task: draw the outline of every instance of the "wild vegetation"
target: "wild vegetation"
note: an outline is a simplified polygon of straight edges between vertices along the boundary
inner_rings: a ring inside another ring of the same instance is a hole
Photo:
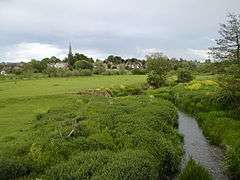
[[[206,169],[195,162],[194,160],[190,159],[187,164],[186,166],[181,173],[179,177],[179,180],[189,180],[193,178],[193,176],[195,180],[212,180],[213,178],[211,177]]]
[[[177,115],[175,107],[169,102],[152,98],[148,96],[136,96],[118,97],[112,98],[74,95],[70,97],[65,105],[58,108],[49,109],[47,113],[38,114],[30,128],[15,135],[4,136],[1,140],[1,144],[0,159],[1,163],[0,174],[1,179],[17,178],[25,176],[36,177],[47,179],[91,179],[155,179],[158,177],[165,178],[174,175],[178,170],[182,152],[181,147],[181,139],[174,128],[176,125]]]
[[[104,61],[94,60],[82,54],[73,55],[70,50],[68,57],[63,61],[53,57],[44,59],[40,61],[34,60],[28,63],[24,63],[18,68],[12,68],[5,64],[0,66],[1,69],[7,67],[7,75],[2,75],[0,81],[0,179],[34,178],[51,179],[164,179],[173,178],[179,171],[179,167],[182,156],[182,138],[177,132],[177,111],[176,107],[196,117],[205,135],[211,143],[222,147],[225,152],[225,164],[232,179],[240,179],[240,58],[240,15],[229,14],[227,23],[221,25],[220,34],[216,47],[211,48],[213,54],[219,61],[206,60],[205,62],[192,61],[170,58],[160,53],[151,54],[143,61],[136,59],[124,59],[118,56],[110,56]],[[206,170],[199,165],[191,159],[180,175],[178,179],[190,179],[195,176],[204,179],[211,179]],[[63,66],[67,64],[67,68],[54,66]],[[74,76],[90,76],[88,77],[72,77]],[[107,75],[120,75],[118,76],[105,76]]]

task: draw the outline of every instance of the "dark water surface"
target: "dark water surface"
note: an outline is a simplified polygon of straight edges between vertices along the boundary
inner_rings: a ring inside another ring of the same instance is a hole
[[[195,119],[181,112],[178,113],[179,117],[178,121],[179,125],[179,131],[183,136],[184,134],[184,144],[185,156],[183,162],[183,167],[189,159],[191,157],[201,165],[208,169],[210,174],[217,180],[226,180],[228,179],[226,175],[224,175],[223,160],[224,156],[222,150],[216,146],[210,145],[204,136]]]

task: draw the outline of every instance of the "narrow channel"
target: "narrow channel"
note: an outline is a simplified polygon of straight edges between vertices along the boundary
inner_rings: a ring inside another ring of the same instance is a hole
[[[224,156],[221,149],[215,146],[209,144],[207,140],[204,136],[201,129],[200,129],[196,120],[188,115],[181,112],[178,113],[179,117],[178,121],[179,125],[179,131],[184,137],[184,147],[185,155],[183,161],[183,167],[186,163],[191,157],[197,162],[204,167],[208,169],[209,173],[213,176],[214,179],[219,180],[226,180],[229,178],[224,174],[223,161]]]

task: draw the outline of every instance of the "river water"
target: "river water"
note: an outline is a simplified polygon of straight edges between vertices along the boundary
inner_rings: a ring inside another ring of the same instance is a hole
[[[209,173],[213,176],[214,179],[219,180],[226,180],[228,179],[226,175],[224,175],[223,160],[224,156],[223,153],[220,148],[217,147],[209,144],[198,125],[196,120],[188,115],[181,112],[178,113],[179,117],[178,121],[179,125],[179,131],[183,136],[184,134],[184,145],[185,155],[183,161],[183,167],[190,158],[191,157],[201,165],[208,169]]]

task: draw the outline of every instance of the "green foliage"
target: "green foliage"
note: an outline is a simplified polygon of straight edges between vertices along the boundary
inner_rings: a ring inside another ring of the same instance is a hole
[[[239,108],[240,106],[240,78],[239,78],[232,76],[226,76],[225,74],[225,77],[221,77],[220,83],[221,89],[218,94],[216,98],[217,103],[221,104],[223,107],[228,108]]]
[[[34,168],[32,163],[30,161],[22,159],[14,159],[13,157],[9,158],[3,157],[5,158],[0,158],[0,179],[3,180],[15,179],[15,178],[29,175],[31,171],[33,171]]]
[[[83,69],[88,69],[92,70],[93,68],[93,64],[85,60],[81,60],[74,63],[74,69],[80,70]]]
[[[180,69],[179,71],[178,69],[178,77],[177,82],[181,83],[185,83],[189,82],[193,80],[193,77],[190,71],[184,69]]]
[[[240,35],[239,37],[240,31],[240,14],[229,13],[227,16],[227,20],[225,24],[222,24],[221,23],[219,32],[220,38],[216,40],[216,46],[210,49],[215,58],[222,60],[231,60],[239,64],[240,64]]]
[[[92,58],[89,58],[83,54],[76,53],[73,58],[74,58],[74,63],[78,61],[86,61],[91,64],[95,63],[94,62]]]
[[[131,70],[131,73],[134,75],[145,75],[146,74],[146,70],[142,68],[135,68]]]
[[[92,70],[90,69],[82,69],[79,71],[79,75],[82,76],[91,76],[92,74]]]
[[[164,85],[166,78],[164,75],[160,75],[155,72],[156,71],[152,71],[148,73],[147,76],[147,83],[151,86],[157,88],[162,87],[160,86]]]
[[[40,73],[44,72],[44,71],[47,67],[47,63],[46,63],[43,61],[30,60],[32,61],[28,64],[30,64],[32,68],[34,73]]]
[[[100,61],[96,61],[94,64],[94,69],[93,70],[94,74],[103,74],[106,70],[105,64],[104,63]]]
[[[111,94],[114,96],[118,97],[122,96],[135,95],[140,95],[144,94],[143,89],[142,87],[138,86],[126,86],[122,85],[117,87],[111,88]]]
[[[165,83],[166,77],[167,72],[171,69],[171,64],[168,58],[162,54],[156,53],[149,56],[147,56],[147,68],[148,76],[147,81],[149,85],[154,87],[157,88],[161,86]]]
[[[230,175],[231,175],[233,179],[239,179],[240,175],[240,142],[238,142],[235,148],[228,147],[227,151],[226,152],[226,160],[228,167],[228,168],[230,171]]]
[[[105,75],[124,75],[128,74],[128,71],[124,69],[121,70],[117,69],[108,69],[102,74]]]
[[[147,69],[148,73],[152,72],[153,71],[163,77],[164,76],[166,76],[167,72],[171,69],[171,65],[170,61],[167,57],[162,54],[156,54],[158,53],[154,54],[153,54],[149,56],[147,56]]]
[[[109,64],[107,63],[109,63],[113,65],[115,65],[123,63],[125,61],[119,56],[115,56],[112,55],[108,56],[108,57],[105,61],[105,63]]]
[[[212,144],[220,145],[226,147],[227,151],[226,152],[226,165],[227,165],[231,175],[236,178],[240,177],[238,169],[240,164],[239,157],[240,157],[239,148],[240,126],[239,115],[239,110],[236,105],[238,96],[233,96],[233,92],[237,93],[238,86],[237,79],[232,80],[232,84],[226,85],[226,89],[219,83],[215,80],[203,80],[197,81],[195,80],[190,83],[185,85],[181,84],[174,87],[171,93],[173,97],[173,101],[182,109],[196,116],[199,123],[202,128],[205,135],[208,138]],[[233,88],[235,91],[229,90]],[[233,107],[233,102],[235,104]]]
[[[5,139],[1,138],[0,144],[6,144],[0,148],[0,154],[3,162],[8,162],[8,158],[21,159],[28,162],[32,162],[34,166],[23,164],[23,169],[18,167],[18,163],[11,163],[11,166],[5,166],[5,170],[0,172],[0,176],[4,176],[4,172],[8,172],[8,177],[13,178],[27,177],[49,179],[117,179],[150,179],[170,177],[177,173],[182,153],[181,142],[179,136],[174,128],[177,118],[177,112],[173,105],[168,101],[155,99],[147,96],[134,96],[110,98],[95,96],[73,96],[64,105],[57,108],[50,109],[47,113],[42,113],[33,121],[33,125],[28,130]],[[69,134],[73,129],[74,131],[69,137]]]
[[[209,174],[207,170],[195,162],[194,160],[190,159],[187,164],[186,166],[181,173],[179,177],[179,180],[193,180],[191,179],[200,180],[211,180],[213,179]]]

